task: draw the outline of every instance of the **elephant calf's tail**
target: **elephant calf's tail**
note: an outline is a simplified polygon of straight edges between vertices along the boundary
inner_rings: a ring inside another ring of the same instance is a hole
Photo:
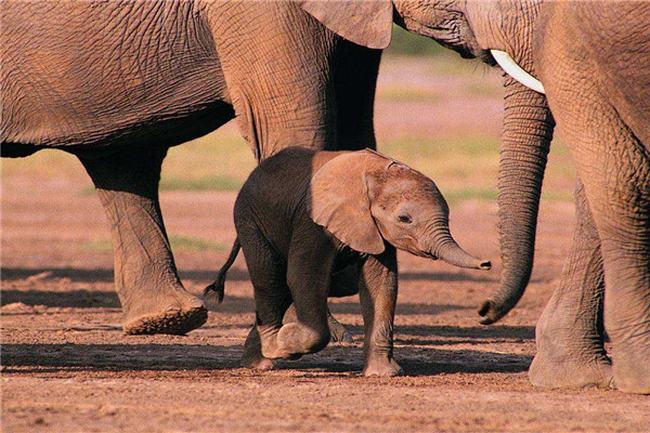
[[[235,240],[229,256],[226,262],[219,271],[218,275],[215,281],[204,289],[204,297],[210,296],[213,292],[217,297],[218,303],[222,303],[224,297],[226,274],[236,259],[240,249],[240,243],[237,237]]]

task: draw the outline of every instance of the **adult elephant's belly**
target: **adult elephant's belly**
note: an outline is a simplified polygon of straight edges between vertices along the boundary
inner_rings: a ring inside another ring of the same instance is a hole
[[[96,152],[108,147],[126,145],[132,146],[147,145],[173,146],[209,133],[234,117],[233,108],[215,83],[202,79],[176,84],[162,85],[144,90],[116,89],[109,98],[92,100],[95,94],[81,90],[74,95],[54,95],[39,100],[19,101],[24,105],[18,108],[18,116],[4,116],[0,136],[2,140],[1,151],[3,157],[16,157],[25,156],[44,148],[61,148],[75,153]],[[13,101],[9,101],[9,107],[5,106],[5,110],[10,111]]]
[[[59,147],[74,151],[124,144],[177,144],[213,130],[233,116],[217,53],[204,17],[192,9],[192,2],[42,2],[12,2],[12,6],[3,10],[0,40],[4,68],[0,69],[1,93],[0,139],[3,156],[20,156],[41,148]]]

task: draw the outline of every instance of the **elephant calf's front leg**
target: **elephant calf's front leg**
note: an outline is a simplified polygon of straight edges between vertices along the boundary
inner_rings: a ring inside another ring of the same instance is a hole
[[[364,350],[365,360],[363,374],[367,376],[383,376],[387,377],[400,375],[404,372],[393,357],[393,329],[394,315],[397,297],[397,268],[396,253],[393,247],[387,246],[385,252],[377,257],[369,257],[364,264],[360,278],[359,291],[363,312],[365,336]]]
[[[258,327],[262,342],[262,354],[268,358],[277,358],[294,359],[303,355],[317,352],[323,349],[330,341],[330,333],[328,325],[328,316],[327,301],[334,251],[331,239],[323,233],[321,228],[309,221],[303,227],[301,242],[297,241],[291,245],[287,262],[287,283],[295,308],[296,320],[285,324],[278,330]]]
[[[328,308],[327,316],[328,324],[331,340],[333,342],[339,342],[350,343],[353,341],[351,333],[336,319]],[[293,303],[284,315],[283,324],[297,321],[295,306]]]

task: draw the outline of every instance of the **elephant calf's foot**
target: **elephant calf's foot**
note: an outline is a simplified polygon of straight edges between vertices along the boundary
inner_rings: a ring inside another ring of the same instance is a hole
[[[331,315],[328,315],[328,325],[332,342],[352,343],[353,341],[351,333],[346,329],[344,325]]]
[[[382,377],[390,377],[399,376],[404,374],[403,370],[399,364],[390,356],[372,356],[366,360],[365,366],[362,374],[367,377],[373,376]]]
[[[134,335],[143,334],[167,334],[182,335],[203,325],[207,319],[207,311],[202,302],[197,298],[188,295],[188,299],[184,303],[176,302],[169,306],[153,312],[140,315],[133,318],[127,319],[123,327],[125,333]]]
[[[551,357],[542,352],[538,352],[535,356],[529,369],[529,379],[532,384],[537,387],[555,389],[577,389],[590,387],[607,388],[611,387],[612,379],[612,368],[608,359],[603,355],[587,361],[580,361],[578,357]]]
[[[282,326],[276,334],[266,335],[266,332],[261,332],[262,338],[262,353],[264,357],[272,359],[287,359],[292,360],[299,359],[302,355],[314,353],[323,349],[330,342],[330,337],[329,330],[326,328],[321,331],[315,330],[299,322],[291,322]]]
[[[260,370],[270,370],[275,367],[275,363],[273,359],[265,358],[262,354],[262,348],[259,334],[256,326],[253,326],[244,344],[244,352],[240,361],[240,366],[244,368],[248,368]]]

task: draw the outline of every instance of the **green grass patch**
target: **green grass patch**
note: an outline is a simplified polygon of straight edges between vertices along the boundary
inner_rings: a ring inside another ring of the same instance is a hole
[[[496,189],[468,188],[463,188],[465,189],[451,190],[443,193],[447,202],[451,205],[464,201],[471,200],[482,200],[480,201],[496,200],[497,196],[497,192]]]
[[[483,80],[476,79],[476,81],[472,81],[468,82],[465,86],[465,94],[473,96],[489,97],[502,96],[504,92],[502,86],[496,86]]]
[[[90,182],[80,161],[73,155],[58,149],[46,149],[38,151],[34,154],[24,158],[2,158],[0,164],[3,178],[14,176],[29,176],[44,179],[66,178],[71,179],[86,179]]]
[[[379,150],[389,155],[405,162],[422,160],[443,158],[452,155],[461,155],[465,157],[494,156],[499,154],[499,137],[470,135],[453,138],[447,138],[433,139],[414,136],[406,136],[402,138],[392,139],[379,144]]]
[[[99,252],[105,252],[112,251],[112,241],[105,239],[101,239],[103,240],[88,241],[81,244],[81,247],[88,250]]]
[[[231,247],[220,243],[208,241],[196,237],[177,235],[171,235],[170,240],[171,246],[173,250],[193,251],[201,252],[202,251],[226,251]],[[85,242],[82,244],[82,248],[89,250],[100,252],[108,252],[112,251],[112,241],[105,239],[95,241]]]
[[[556,137],[555,137],[552,142],[550,154],[556,157],[571,157],[569,149],[563,141]]]
[[[394,23],[393,28],[392,37],[390,46],[384,51],[384,55],[391,56],[397,55],[402,56],[433,57],[443,54],[447,49],[443,47],[432,39],[409,32]]]
[[[213,176],[191,177],[163,177],[160,182],[159,191],[224,191],[222,192],[239,191],[245,179],[239,179],[226,176],[215,175]],[[86,186],[80,190],[80,195],[84,196],[93,195],[96,191],[93,186]]]
[[[216,176],[206,176],[198,178],[189,178],[173,177],[161,179],[160,186],[160,191],[175,191],[179,190],[190,191],[239,191],[243,183],[241,179],[236,179],[226,176],[214,175]]]
[[[574,202],[573,191],[563,191],[553,190],[551,191],[542,191],[542,200],[545,201]]]
[[[174,249],[192,251],[224,251],[229,250],[230,246],[215,242],[203,240],[203,239],[188,236],[172,235],[170,238],[170,242],[173,250]]]
[[[443,195],[450,205],[469,200],[490,201],[496,201],[498,194],[497,189],[483,188],[465,188],[461,189],[452,189],[448,191],[444,191]],[[557,191],[543,191],[541,201],[568,202],[574,201],[572,192]]]
[[[437,92],[427,89],[410,87],[394,86],[389,87],[383,87],[378,89],[377,95],[377,99],[386,102],[433,102],[438,101],[442,98]]]

